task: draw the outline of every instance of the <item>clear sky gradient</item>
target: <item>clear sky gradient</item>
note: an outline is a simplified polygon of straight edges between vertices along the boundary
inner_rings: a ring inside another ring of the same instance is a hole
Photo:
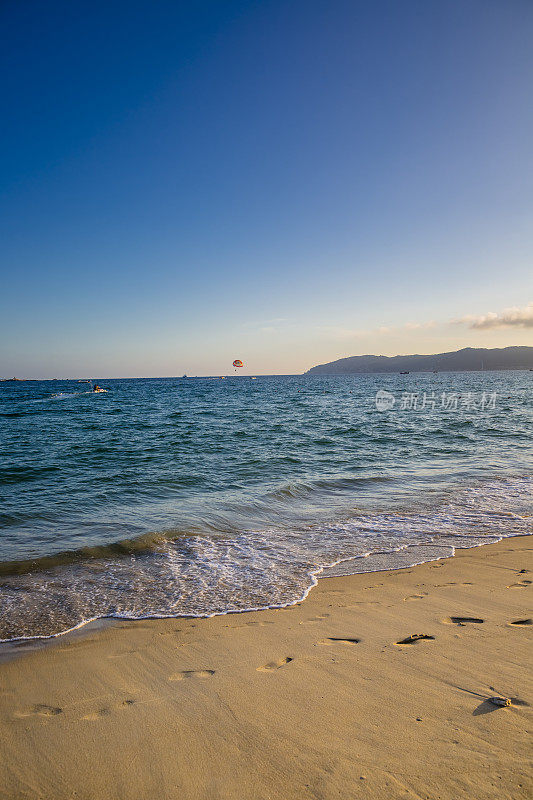
[[[0,156],[1,312],[0,374],[34,377],[228,374],[233,358],[242,358],[249,374],[300,372],[317,363],[352,354],[435,352],[463,347],[533,344],[533,269],[533,3],[529,0],[264,0],[255,2],[72,0],[40,2],[5,0],[0,6],[0,52],[2,119]]]

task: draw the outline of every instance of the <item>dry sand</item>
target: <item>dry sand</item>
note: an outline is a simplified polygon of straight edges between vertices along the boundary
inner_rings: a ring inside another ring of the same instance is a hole
[[[21,656],[0,665],[0,798],[48,798],[55,800],[167,800],[351,798],[481,800],[531,797],[532,783],[528,762],[532,696],[531,607],[533,537],[522,537],[459,553],[455,558],[404,570],[321,580],[305,602],[293,608],[197,620],[122,622],[62,638],[32,653],[20,647]],[[511,708],[498,708],[486,698],[500,694],[513,699]],[[409,645],[398,643],[415,632],[431,636]]]

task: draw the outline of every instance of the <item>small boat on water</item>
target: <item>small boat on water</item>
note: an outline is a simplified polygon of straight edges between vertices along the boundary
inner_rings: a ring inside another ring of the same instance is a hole
[[[405,375],[410,374],[409,371],[400,371],[400,373],[398,374]]]

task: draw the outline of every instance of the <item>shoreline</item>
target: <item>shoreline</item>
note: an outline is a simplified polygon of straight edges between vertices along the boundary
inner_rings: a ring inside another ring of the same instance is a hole
[[[53,639],[19,641],[16,656],[0,662],[0,798],[91,799],[101,798],[206,800],[332,798],[526,799],[532,787],[526,729],[533,704],[531,669],[533,536],[516,536],[494,543],[456,551],[455,556],[402,569],[320,578],[305,599],[285,608],[225,614],[206,618],[176,617],[133,621],[107,618]],[[511,708],[497,708],[487,698],[496,694],[513,698]],[[429,637],[409,644],[406,639],[417,632]]]
[[[33,643],[37,646],[51,644],[56,640],[79,633],[87,627],[91,628],[122,621],[130,622],[152,620],[177,619],[210,619],[215,617],[266,611],[281,610],[298,605],[306,600],[313,589],[319,585],[319,581],[331,577],[346,577],[365,574],[370,575],[385,572],[397,572],[434,562],[453,558],[457,555],[457,551],[468,550],[487,546],[508,539],[519,538],[532,534],[519,534],[515,536],[502,537],[496,542],[478,543],[468,547],[456,547],[452,545],[440,545],[436,542],[404,545],[397,550],[377,552],[369,552],[363,555],[343,557],[329,564],[321,566],[308,574],[310,583],[299,598],[284,604],[230,610],[202,615],[189,614],[175,615],[151,615],[134,617],[122,616],[98,616],[82,621],[71,628],[48,635],[23,636],[0,640],[0,663],[5,660],[6,652],[13,648]],[[400,566],[385,567],[357,572],[341,572],[336,573],[336,569],[344,564],[382,555],[395,557],[403,555],[407,550],[416,548],[453,549],[451,553]]]

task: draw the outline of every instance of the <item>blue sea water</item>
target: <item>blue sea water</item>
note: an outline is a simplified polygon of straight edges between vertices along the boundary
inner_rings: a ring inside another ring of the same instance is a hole
[[[303,597],[319,576],[388,569],[453,555],[455,548],[475,546],[531,531],[533,373],[520,371],[394,375],[234,377],[223,379],[119,379],[99,381],[109,391],[95,395],[78,381],[6,382],[0,383],[0,640],[57,635],[98,617],[199,616],[292,604]]]

